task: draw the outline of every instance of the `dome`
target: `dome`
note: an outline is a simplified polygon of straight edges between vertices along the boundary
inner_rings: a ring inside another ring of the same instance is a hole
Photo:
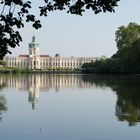
[[[37,44],[36,41],[35,36],[32,37],[32,41],[29,45],[29,48],[35,48],[39,46],[38,42]]]
[[[57,53],[55,56],[56,57],[60,57],[60,54]]]

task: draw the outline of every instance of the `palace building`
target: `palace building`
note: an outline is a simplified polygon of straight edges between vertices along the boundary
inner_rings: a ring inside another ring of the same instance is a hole
[[[5,61],[8,67],[10,67],[22,69],[44,70],[55,69],[68,69],[72,70],[76,69],[80,69],[83,63],[91,62],[96,60],[98,58],[92,57],[61,57],[58,53],[53,57],[48,56],[50,55],[40,55],[39,52],[39,44],[37,43],[36,42],[35,36],[32,37],[32,41],[29,45],[29,54],[27,55],[12,56],[8,56],[4,57],[4,61]]]

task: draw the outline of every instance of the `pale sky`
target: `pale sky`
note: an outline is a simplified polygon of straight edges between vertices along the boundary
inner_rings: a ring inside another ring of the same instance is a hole
[[[83,16],[79,16],[68,14],[65,12],[54,12],[50,13],[48,17],[42,18],[41,19],[43,27],[38,30],[33,29],[30,25],[26,25],[24,29],[20,31],[23,37],[23,41],[20,46],[12,50],[13,55],[28,54],[28,44],[31,42],[33,34],[36,36],[36,39],[39,44],[40,50],[40,54],[48,54],[53,57],[57,53],[64,57],[69,56],[74,56],[79,57],[86,56],[84,57],[90,56],[94,57],[98,56],[105,55],[109,57],[116,52],[115,33],[119,26],[127,25],[131,22],[135,22],[140,24],[140,16],[139,12],[140,8],[140,0],[121,0],[118,4],[120,5],[115,8],[116,13],[101,13],[96,15],[89,11],[85,12]],[[35,5],[39,5],[38,1],[32,0],[36,2]],[[33,9],[33,12],[36,12],[36,9]]]

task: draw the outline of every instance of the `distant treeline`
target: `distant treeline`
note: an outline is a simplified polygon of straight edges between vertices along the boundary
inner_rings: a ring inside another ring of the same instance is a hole
[[[140,74],[140,25],[139,25],[135,23],[130,23],[127,27],[121,26],[116,32],[116,42],[118,50],[111,58],[103,59],[98,60],[94,62],[88,63],[83,64],[82,68],[82,72],[84,73],[88,73],[107,74]]]

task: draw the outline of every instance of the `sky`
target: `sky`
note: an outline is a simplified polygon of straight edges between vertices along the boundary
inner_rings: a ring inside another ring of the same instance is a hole
[[[121,0],[118,4],[119,6],[115,8],[115,13],[101,13],[96,15],[91,11],[87,11],[81,16],[72,15],[65,12],[53,12],[49,13],[48,17],[41,18],[42,28],[38,30],[33,29],[30,24],[25,24],[25,28],[19,31],[23,38],[23,42],[17,47],[11,50],[13,55],[28,54],[28,44],[31,42],[33,34],[34,36],[35,34],[37,43],[39,43],[40,50],[40,54],[48,54],[53,57],[57,53],[64,57],[68,57],[72,56],[79,57],[99,57],[103,55],[109,57],[113,55],[117,51],[115,39],[115,33],[119,27],[123,25],[126,26],[131,22],[135,22],[140,24],[140,16],[139,12],[140,8],[140,0]],[[38,7],[40,4],[37,0],[33,0],[33,7]],[[32,12],[38,13],[36,8],[32,8]]]

